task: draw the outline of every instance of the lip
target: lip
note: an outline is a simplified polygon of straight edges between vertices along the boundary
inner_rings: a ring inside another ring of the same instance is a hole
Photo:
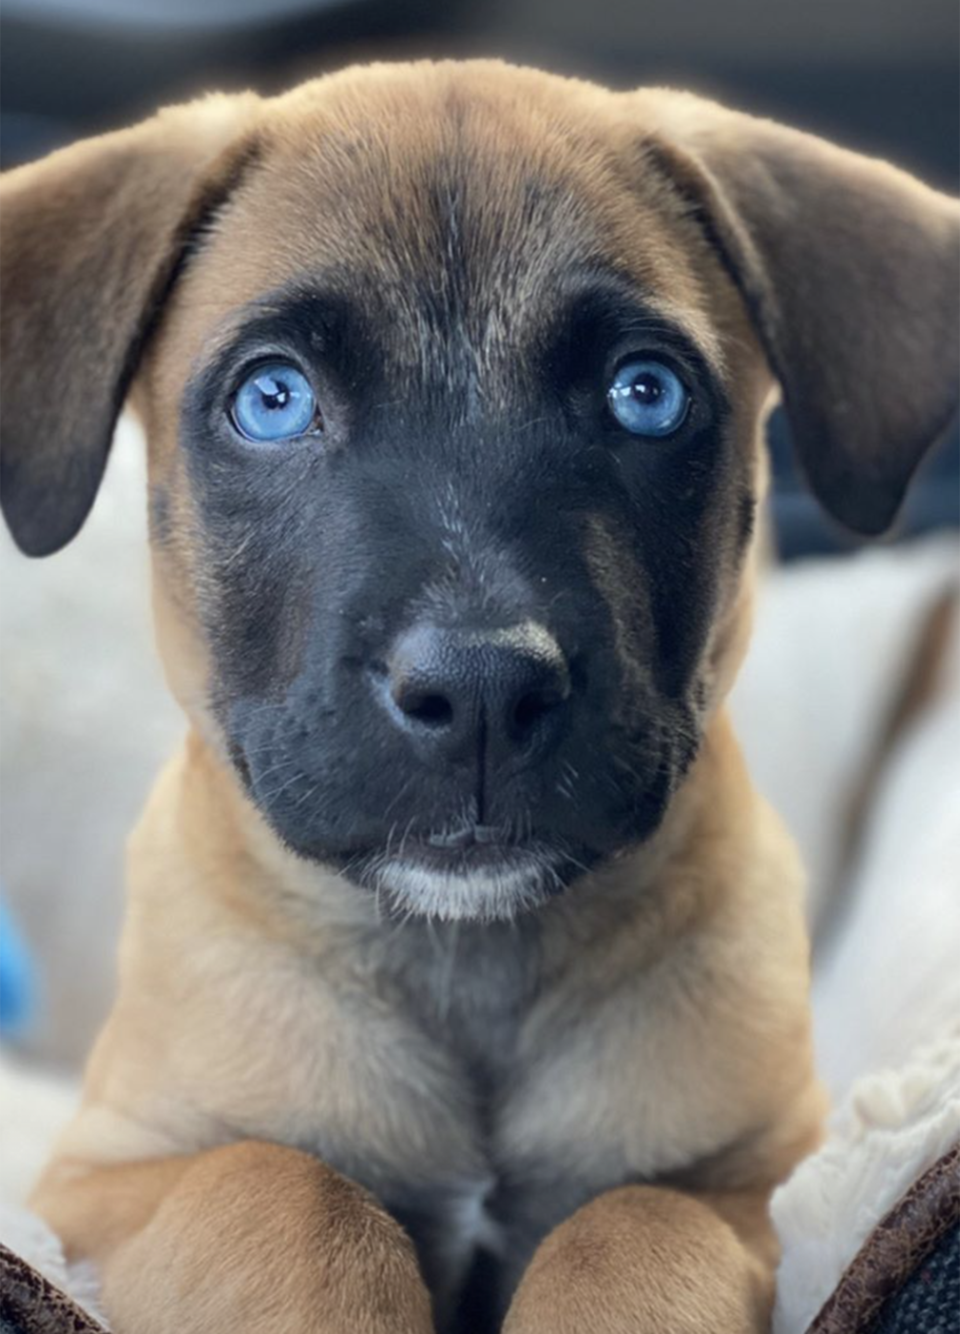
[[[503,832],[478,825],[409,836],[396,844],[354,859],[344,873],[358,884],[375,889],[389,907],[438,919],[504,920],[539,906],[562,891],[574,876],[571,860],[559,849],[536,839],[519,842],[506,839]]]
[[[385,861],[394,859],[426,868],[466,876],[485,871],[489,874],[508,873],[535,861],[544,869],[558,859],[557,854],[545,844],[535,841],[520,843],[505,838],[503,831],[483,826],[471,826],[448,831],[441,831],[404,839],[395,851],[388,848],[383,856]]]
[[[438,832],[427,835],[425,840],[431,847],[443,849],[464,848],[480,845],[503,845],[503,833],[494,826],[473,825],[458,828],[451,831]]]
[[[485,873],[490,875],[500,873],[507,874],[535,864],[544,870],[561,860],[559,853],[547,844],[533,840],[523,843],[505,839],[502,832],[489,831],[481,832],[472,829],[466,831],[444,832],[406,837],[371,854],[371,860],[382,868],[394,863],[408,865],[467,877]]]

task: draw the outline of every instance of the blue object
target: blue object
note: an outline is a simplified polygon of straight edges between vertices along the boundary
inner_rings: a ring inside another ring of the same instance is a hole
[[[304,435],[316,425],[317,411],[316,397],[306,377],[291,363],[273,362],[261,366],[242,383],[233,403],[232,419],[239,433],[251,442],[272,442],[292,439]]]
[[[661,361],[648,358],[631,360],[623,364],[617,371],[607,396],[611,411],[618,422],[633,435],[659,438],[669,436],[677,431],[686,417],[690,399],[689,393],[677,374]]]
[[[4,902],[0,899],[0,1033],[5,1037],[20,1038],[28,1030],[36,1008],[36,977],[31,955]]]

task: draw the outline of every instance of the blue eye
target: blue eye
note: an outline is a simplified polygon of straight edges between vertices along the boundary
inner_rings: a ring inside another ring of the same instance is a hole
[[[236,429],[248,440],[256,442],[282,441],[300,436],[319,426],[316,397],[305,376],[289,362],[275,362],[261,365],[242,383],[234,398],[231,416]]]
[[[623,364],[617,372],[607,394],[609,407],[617,421],[632,434],[649,437],[666,437],[676,432],[685,420],[691,397],[680,379],[665,363],[652,359],[636,359]]]

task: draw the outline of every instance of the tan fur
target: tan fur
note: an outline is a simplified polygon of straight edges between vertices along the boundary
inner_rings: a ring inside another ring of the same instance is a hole
[[[525,1275],[504,1327],[504,1334],[574,1334],[593,1329],[648,1329],[681,1334],[748,1334],[768,1323],[773,1299],[772,1273],[766,1256],[759,1260],[731,1227],[720,1221],[714,1199],[655,1187],[628,1187],[610,1192],[577,1212],[544,1242]],[[753,1213],[765,1214],[765,1196],[752,1197]],[[636,1261],[640,1255],[654,1259],[640,1267]],[[736,1213],[738,1232],[746,1209]],[[715,1280],[718,1273],[725,1275],[722,1285]]]
[[[418,166],[445,143],[445,118],[468,114],[501,234],[526,244],[519,164],[535,163],[578,253],[614,256],[675,319],[693,329],[732,386],[742,469],[756,490],[762,486],[761,433],[774,385],[756,335],[788,357],[778,319],[791,319],[745,274],[740,224],[722,264],[696,213],[721,177],[740,211],[763,192],[724,163],[756,124],[695,100],[654,92],[625,96],[492,63],[351,71],[270,102],[240,101],[217,173],[257,160],[203,220],[218,242],[184,269],[156,318],[132,394],[149,436],[151,486],[169,497],[172,538],[154,546],[158,634],[171,687],[191,717],[191,736],[160,780],[129,848],[129,900],[116,1005],[89,1063],[84,1103],[34,1198],[73,1256],[92,1255],[102,1267],[107,1308],[119,1334],[160,1331],[419,1332],[433,1327],[408,1240],[366,1193],[307,1154],[325,1142],[362,1156],[363,1175],[483,1182],[489,1160],[463,1081],[463,1055],[438,1042],[405,988],[409,929],[379,918],[373,899],[284,851],[240,791],[204,702],[209,666],[197,612],[205,575],[177,433],[177,406],[194,359],[224,336],[242,303],[329,262],[391,283],[383,235],[411,237],[413,267],[430,265],[438,240],[414,220]],[[816,1142],[823,1102],[812,1069],[800,872],[791,843],[746,776],[722,703],[748,639],[753,568],[719,551],[726,577],[710,650],[711,719],[700,755],[656,836],[640,851],[613,863],[518,927],[517,946],[536,951],[536,984],[519,1019],[518,1052],[490,1134],[501,1165],[536,1152],[559,1177],[574,1159],[592,1156],[601,1175],[657,1183],[609,1191],[577,1211],[543,1242],[520,1285],[505,1326],[509,1334],[759,1331],[767,1328],[776,1251],[765,1207],[770,1190]],[[19,176],[16,197],[52,199],[98,149],[86,145]],[[535,307],[521,289],[510,300],[512,330],[475,334],[481,360],[521,337]],[[51,236],[19,240],[15,261],[29,270],[45,260]],[[200,110],[152,121],[148,136],[162,144]],[[947,210],[898,177],[936,231]],[[504,968],[504,958],[478,941],[474,967]],[[208,168],[187,143],[176,152],[202,183]],[[488,282],[510,283],[510,248],[491,238],[506,259]],[[543,272],[567,259],[562,249],[542,254]],[[836,483],[828,465],[813,465],[827,492]],[[438,984],[439,1012],[460,981]],[[889,169],[859,165],[872,187]]]
[[[98,1262],[104,1302],[115,1328],[136,1330],[140,1334],[205,1334],[209,1331],[248,1329],[274,1334],[317,1326],[339,1334],[427,1334],[432,1328],[430,1299],[417,1270],[413,1248],[401,1230],[367,1193],[307,1154],[271,1143],[247,1141],[184,1157],[113,1167],[79,1179],[60,1193],[64,1207],[57,1220],[65,1238],[83,1237],[71,1249]]]

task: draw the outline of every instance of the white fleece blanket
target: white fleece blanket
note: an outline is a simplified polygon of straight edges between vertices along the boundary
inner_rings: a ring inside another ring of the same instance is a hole
[[[790,1179],[774,1196],[771,1209],[784,1252],[778,1277],[774,1334],[803,1334],[881,1218],[898,1202],[912,1184],[960,1139],[960,1023],[954,1033],[921,1050],[899,1069],[889,1069],[861,1077],[831,1119],[828,1137],[821,1151],[801,1164]]]

